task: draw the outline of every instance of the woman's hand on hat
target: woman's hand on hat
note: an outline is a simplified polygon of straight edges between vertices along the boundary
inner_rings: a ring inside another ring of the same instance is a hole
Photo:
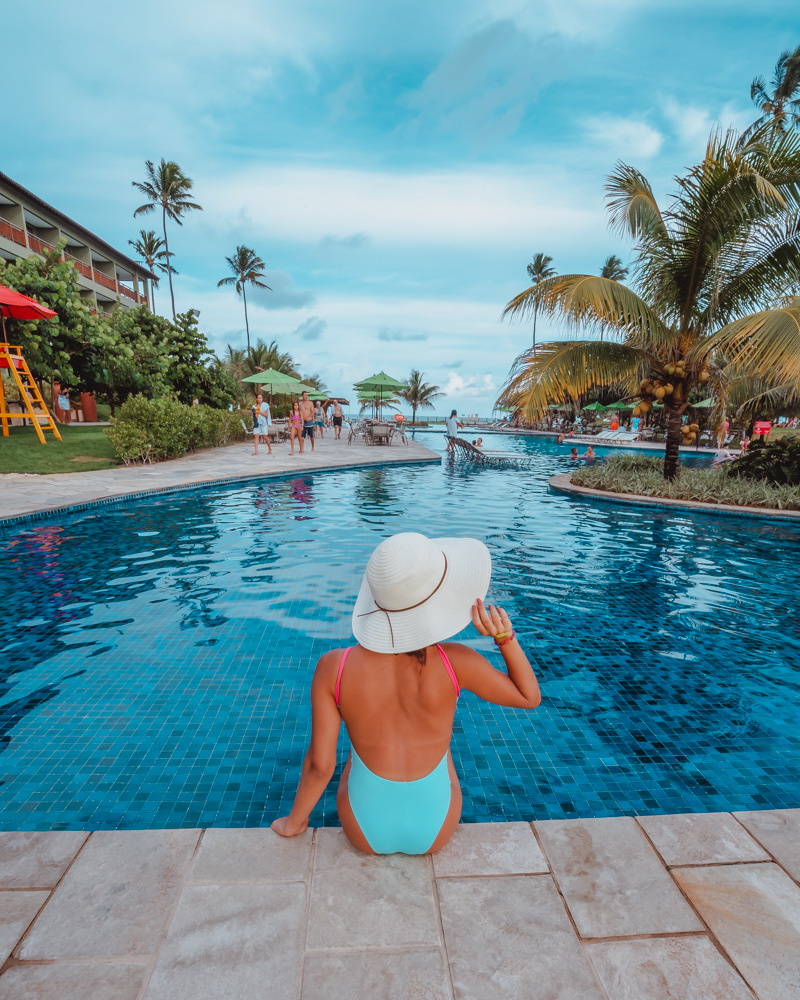
[[[494,605],[487,605],[479,598],[472,608],[472,617],[475,628],[483,636],[494,636],[498,633],[512,632],[512,626],[509,618],[505,610]]]

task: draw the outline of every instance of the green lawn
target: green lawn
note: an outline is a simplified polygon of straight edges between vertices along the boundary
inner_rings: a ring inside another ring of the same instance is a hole
[[[0,473],[69,473],[81,471],[92,471],[114,467],[121,464],[105,434],[103,427],[71,425],[59,427],[63,440],[59,443],[50,431],[44,431],[46,444],[40,444],[33,427],[10,427],[10,437],[6,438],[0,432]]]

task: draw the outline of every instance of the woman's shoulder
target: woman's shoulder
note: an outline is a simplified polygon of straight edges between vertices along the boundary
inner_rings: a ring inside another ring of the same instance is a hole
[[[485,659],[481,654],[469,646],[462,643],[454,642],[444,642],[436,645],[441,648],[449,659],[454,663],[471,663],[481,661]]]

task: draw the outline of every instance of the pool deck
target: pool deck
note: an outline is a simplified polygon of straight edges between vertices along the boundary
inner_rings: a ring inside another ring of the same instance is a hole
[[[0,833],[0,999],[7,1000],[482,1000],[785,1000],[797,997],[800,980],[800,809],[771,811],[464,825],[436,857],[366,856],[352,848],[338,828],[323,828],[286,841],[266,829]]]
[[[348,446],[345,432],[339,442],[328,436],[315,442],[314,452],[307,446],[302,457],[296,447],[294,456],[290,455],[289,443],[273,444],[272,456],[261,445],[257,456],[252,455],[252,440],[222,448],[209,449],[166,462],[96,471],[41,475],[12,473],[0,475],[0,524],[4,520],[147,492],[224,481],[235,481],[294,472],[310,472],[361,466],[441,461],[441,456],[410,438],[407,446],[397,441],[390,446],[367,446],[361,439]],[[51,442],[42,447],[56,446]]]

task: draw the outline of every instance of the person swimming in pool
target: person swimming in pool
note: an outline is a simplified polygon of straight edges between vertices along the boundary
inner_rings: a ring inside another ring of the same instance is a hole
[[[484,543],[471,538],[429,538],[417,533],[402,533],[384,540],[371,555],[351,619],[357,646],[329,651],[318,660],[311,688],[312,734],[291,812],[271,823],[273,831],[288,838],[305,832],[309,817],[334,773],[339,729],[343,720],[353,747],[338,787],[337,808],[342,828],[353,845],[367,853],[431,854],[439,850],[451,837],[460,819],[462,796],[450,749],[454,717],[460,691],[465,688],[493,704],[532,710],[542,701],[538,682],[504,609],[483,603],[491,576],[491,557]],[[444,641],[464,629],[470,620],[480,635],[493,637],[507,670],[498,670],[480,653],[462,644]]]

